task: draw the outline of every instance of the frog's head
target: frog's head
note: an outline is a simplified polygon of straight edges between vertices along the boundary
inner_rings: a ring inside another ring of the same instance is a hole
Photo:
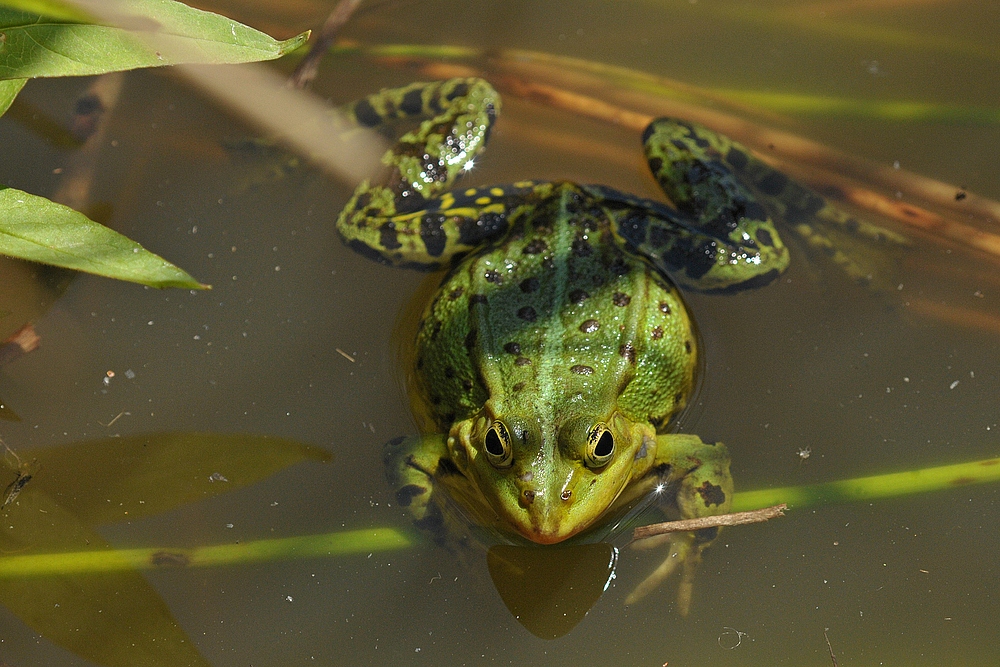
[[[475,484],[503,527],[539,544],[551,544],[563,541],[590,527],[611,506],[632,477],[636,461],[653,456],[654,434],[649,424],[636,424],[614,409],[604,414],[577,414],[553,423],[529,414],[494,414],[488,403],[480,415],[456,426],[449,440],[452,460],[457,462],[461,472]]]

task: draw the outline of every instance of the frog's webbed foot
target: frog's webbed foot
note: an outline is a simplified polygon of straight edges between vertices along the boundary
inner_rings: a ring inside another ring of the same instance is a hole
[[[797,238],[801,240],[804,250],[817,260],[830,262],[846,276],[859,284],[883,292],[891,291],[897,271],[897,254],[900,249],[910,245],[909,238],[890,230],[858,219],[828,203],[809,220],[794,224],[791,228]]]
[[[777,230],[803,240],[804,249],[829,260],[845,274],[858,282],[883,287],[891,285],[894,263],[888,250],[909,244],[906,238],[896,232],[859,220],[830,204],[826,199],[753,156],[747,148],[700,125],[663,117],[650,124],[644,135],[645,149],[651,170],[678,211],[673,212],[650,205],[646,221],[627,216],[616,222],[624,240],[684,285],[703,291],[739,290],[763,284],[783,272],[788,262],[788,252]]]
[[[720,443],[704,443],[697,436],[674,434],[658,435],[656,465],[665,475],[657,485],[658,491],[665,493],[665,501],[672,501],[674,513],[683,519],[711,516],[728,512],[732,502],[733,484],[729,469],[730,460],[726,447]],[[650,549],[669,545],[668,554],[661,565],[633,590],[626,600],[626,604],[633,604],[655,590],[679,568],[682,574],[678,592],[678,611],[685,616],[690,608],[695,572],[705,550],[718,535],[717,527],[693,532],[676,533],[654,537],[635,543],[636,548]]]
[[[717,531],[713,530],[710,535],[701,540],[697,533],[676,533],[647,539],[635,544],[635,548],[646,549],[667,545],[669,549],[668,554],[660,566],[644,579],[626,598],[625,604],[630,605],[636,603],[659,588],[665,580],[671,576],[676,569],[681,568],[681,577],[677,597],[677,610],[682,615],[688,615],[692,598],[695,572],[701,561],[703,552],[714,538]]]

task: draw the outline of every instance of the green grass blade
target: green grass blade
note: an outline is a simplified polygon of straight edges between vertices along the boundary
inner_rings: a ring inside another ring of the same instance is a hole
[[[173,287],[192,289],[209,289],[207,285],[201,284],[186,272],[147,250],[137,243],[89,219],[79,212],[41,197],[11,188],[0,187],[0,254],[160,288]]]
[[[735,493],[732,511],[746,511],[785,503],[791,508],[798,509],[818,505],[873,500],[942,490],[969,485],[1000,481],[1000,458],[995,458],[971,462],[815,484],[793,487],[774,488]]]
[[[1000,109],[983,107],[972,107],[911,101],[886,101],[842,98],[818,95],[747,90],[711,89],[706,91],[722,101],[784,113],[861,118],[875,118],[892,121],[914,121],[996,123],[1000,122]]]
[[[42,576],[62,576],[171,567],[198,567],[232,565],[304,558],[316,558],[402,549],[411,546],[413,540],[405,532],[392,528],[373,528],[324,534],[262,540],[232,544],[186,548],[143,548],[0,556],[0,580]]]
[[[114,17],[121,23],[142,28],[143,33],[134,33],[118,27],[71,22],[64,19],[48,19],[36,14],[0,7],[0,28],[5,40],[0,45],[0,79],[87,75],[183,63],[226,64],[253,62],[277,58],[306,43],[308,32],[280,42],[261,32],[220,15],[195,9],[173,0],[124,0],[119,3],[108,3],[105,9],[115,11]]]

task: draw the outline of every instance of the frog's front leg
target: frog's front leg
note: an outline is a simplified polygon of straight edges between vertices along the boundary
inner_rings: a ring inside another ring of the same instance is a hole
[[[446,528],[440,507],[434,502],[435,479],[442,461],[447,457],[446,439],[443,433],[412,437],[401,437],[391,440],[385,445],[384,458],[387,479],[395,494],[397,504],[406,508],[417,527],[429,532],[435,541],[439,543],[445,539]]]
[[[500,97],[486,81],[473,78],[414,84],[380,92],[345,106],[344,113],[359,126],[374,127],[409,119],[423,119],[417,128],[402,135],[381,159],[391,172],[384,183],[361,183],[337,219],[338,231],[351,248],[382,262],[431,268],[444,266],[455,253],[469,251],[485,241],[505,234],[509,226],[507,203],[522,193],[516,188],[487,188],[448,192],[458,177],[469,169],[484,148],[499,110]],[[520,188],[529,193],[531,187]]]
[[[415,437],[399,437],[387,443],[384,452],[387,479],[395,494],[397,504],[406,508],[416,527],[427,533],[437,545],[446,547],[463,557],[472,536],[470,529],[470,521],[484,522],[479,516],[470,516],[466,510],[456,502],[455,498],[467,498],[473,506],[478,495],[472,483],[458,470],[449,453],[447,436],[443,434],[429,434]]]
[[[652,471],[664,471],[655,491],[672,494],[680,519],[695,518],[727,513],[731,505],[733,492],[733,482],[729,471],[730,461],[727,449],[722,443],[704,443],[697,436],[680,434],[657,435],[657,454]],[[670,553],[661,565],[628,596],[625,604],[632,604],[656,589],[678,566],[682,566],[682,577],[678,594],[678,608],[681,614],[686,614],[690,606],[695,571],[704,551],[718,535],[717,527],[688,533],[669,534]]]

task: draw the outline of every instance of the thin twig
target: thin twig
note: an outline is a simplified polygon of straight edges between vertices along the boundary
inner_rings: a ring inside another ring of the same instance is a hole
[[[970,308],[950,305],[929,299],[912,297],[907,300],[906,306],[909,312],[925,317],[929,317],[948,324],[954,326],[1000,334],[1000,316]]]
[[[780,504],[756,510],[659,523],[638,527],[633,531],[633,540],[644,539],[668,533],[693,531],[708,528],[739,525],[762,522],[784,515],[787,504]]]
[[[328,17],[322,28],[317,40],[289,78],[288,83],[289,87],[299,89],[307,88],[312,82],[317,74],[319,63],[332,45],[341,29],[361,3],[361,0],[341,0]]]
[[[831,643],[827,634],[827,630],[825,628],[824,633],[824,637],[826,641],[831,659],[833,667],[838,667],[838,663],[832,647]]]

